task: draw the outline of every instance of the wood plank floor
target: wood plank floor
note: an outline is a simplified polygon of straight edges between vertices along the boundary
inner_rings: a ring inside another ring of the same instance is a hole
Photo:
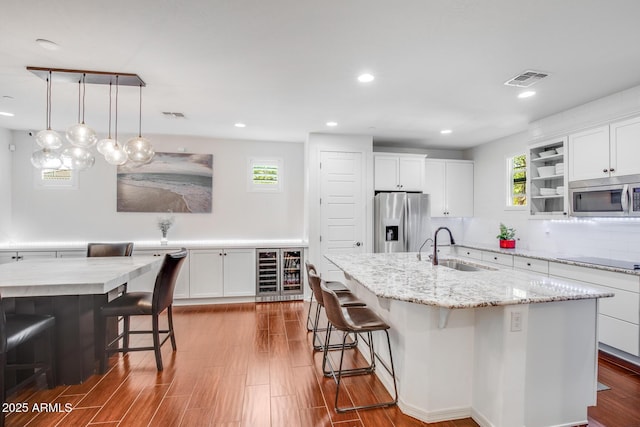
[[[168,342],[163,348],[164,372],[156,372],[153,352],[138,352],[113,356],[110,361],[111,368],[106,375],[94,375],[81,385],[63,386],[48,391],[41,383],[9,397],[9,402],[27,404],[28,411],[7,414],[6,426],[203,426],[325,426],[346,427],[369,426],[400,426],[463,427],[478,426],[472,419],[426,424],[402,414],[397,407],[338,414],[333,409],[336,387],[332,379],[323,378],[320,367],[321,354],[310,351],[310,337],[304,325],[308,306],[301,302],[241,304],[175,308],[174,318],[179,351],[173,353]],[[600,360],[600,381],[612,388],[598,393],[598,406],[589,409],[589,426],[640,427],[640,377],[606,361]],[[388,398],[386,391],[374,377],[350,377],[346,382],[347,393],[341,395],[343,404],[354,400],[359,404],[372,399]],[[33,411],[33,404],[59,404],[60,411]],[[138,318],[132,323],[139,329],[146,329],[148,319]],[[349,363],[358,363],[360,358],[352,357]],[[66,403],[73,410],[63,411]]]

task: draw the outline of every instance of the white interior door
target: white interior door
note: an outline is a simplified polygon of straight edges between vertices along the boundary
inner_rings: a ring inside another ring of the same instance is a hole
[[[342,272],[324,258],[325,253],[343,253],[364,252],[365,242],[366,207],[363,192],[363,154],[355,152],[339,152],[323,151],[319,154],[321,159],[320,180],[320,194],[321,198],[320,209],[321,234],[319,267],[325,280],[344,280]]]

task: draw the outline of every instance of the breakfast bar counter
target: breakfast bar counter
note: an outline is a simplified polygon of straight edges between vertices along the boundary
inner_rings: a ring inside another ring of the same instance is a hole
[[[515,426],[567,426],[587,424],[587,407],[596,403],[597,368],[597,325],[598,299],[612,294],[571,282],[460,260],[440,260],[440,265],[434,266],[428,261],[419,261],[415,253],[387,254],[332,254],[325,257],[344,272],[347,286],[390,324],[394,363],[397,371],[400,409],[405,413],[427,422],[471,417],[482,426],[510,427]],[[388,389],[392,383],[381,370],[378,375]],[[454,270],[456,261],[458,267],[473,271]]]

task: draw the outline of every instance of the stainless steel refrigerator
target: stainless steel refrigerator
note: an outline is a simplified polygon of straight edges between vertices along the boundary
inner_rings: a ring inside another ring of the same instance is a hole
[[[420,246],[432,234],[431,227],[429,199],[429,194],[398,192],[381,192],[376,195],[374,201],[374,252],[417,252]]]

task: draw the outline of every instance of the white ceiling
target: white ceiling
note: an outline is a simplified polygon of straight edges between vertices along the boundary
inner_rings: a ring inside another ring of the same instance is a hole
[[[376,143],[398,143],[407,147],[466,148],[524,130],[529,122],[621,90],[640,84],[640,57],[638,53],[640,5],[639,0],[267,0],[113,0],[107,3],[90,0],[24,0],[3,2],[0,11],[0,110],[15,113],[15,117],[0,117],[0,128],[38,130],[45,127],[45,82],[25,69],[30,66],[138,73],[147,84],[143,92],[143,134],[194,135],[221,138],[291,141],[304,141],[310,131],[373,135]],[[77,84],[53,83],[52,127],[62,129],[77,121]],[[108,86],[87,85],[86,123],[103,133],[107,132]],[[515,98],[520,89],[502,85],[505,81],[528,68],[548,72],[552,75],[535,86],[537,96],[523,100]],[[119,133],[131,133],[137,131],[137,89],[129,87],[120,90]],[[39,38],[50,39],[61,47],[53,53],[34,43]],[[355,78],[365,70],[377,76],[371,84],[360,84]],[[167,119],[162,111],[184,112],[186,119]],[[339,123],[335,129],[324,126],[330,119]],[[248,124],[243,130],[233,127],[236,121]],[[454,129],[451,135],[440,135],[442,128]]]

